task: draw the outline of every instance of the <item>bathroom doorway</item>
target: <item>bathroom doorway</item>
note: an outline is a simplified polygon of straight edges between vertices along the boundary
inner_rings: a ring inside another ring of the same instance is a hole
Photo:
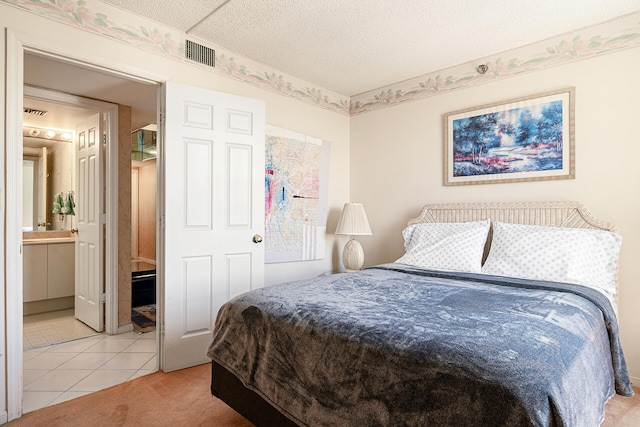
[[[111,167],[107,174],[106,183],[107,189],[104,200],[106,208],[106,240],[118,242],[117,246],[108,248],[106,255],[112,260],[106,259],[105,272],[107,311],[106,319],[111,318],[106,325],[106,332],[112,334],[125,332],[132,330],[132,326],[122,319],[130,318],[131,285],[124,274],[122,254],[130,252],[129,242],[130,212],[129,206],[122,205],[121,200],[129,197],[130,186],[129,177],[124,174],[131,170],[131,161],[125,153],[132,130],[144,127],[157,121],[157,84],[138,81],[97,69],[34,52],[24,52],[24,85],[48,88],[55,91],[119,105],[120,109],[118,113],[119,128],[111,129],[111,133],[118,136],[120,145],[115,152],[107,153],[105,160]],[[151,211],[155,217],[155,205]],[[116,190],[109,191],[109,185]],[[155,255],[147,258],[155,260]]]
[[[152,117],[145,123],[156,122],[157,95],[160,79],[147,72],[128,73],[115,71],[111,68],[92,64],[99,57],[82,55],[77,59],[72,51],[64,55],[49,52],[62,52],[56,44],[44,39],[34,39],[9,30],[6,74],[7,92],[6,127],[9,143],[5,148],[5,176],[7,183],[7,199],[9,204],[22,207],[22,146],[21,142],[23,89],[25,84],[112,103],[127,107],[131,126],[128,131],[144,125],[134,123],[136,119]],[[20,417],[22,405],[23,363],[22,341],[23,331],[22,247],[21,216],[16,213],[7,213],[5,235],[6,281],[17,285],[6,289],[6,328],[7,332],[6,367],[5,371],[8,420]],[[106,300],[117,303],[108,308],[106,329],[108,334],[120,334],[131,330],[130,319],[130,309],[124,303],[126,319],[119,319],[118,300],[119,283],[126,280],[118,275],[119,269],[118,260],[119,250],[129,253],[129,249],[111,246],[106,250]],[[105,195],[107,208],[106,223],[107,243],[125,241],[129,246],[129,238],[118,240],[118,233],[129,233],[129,224],[124,227],[118,224],[120,201],[118,191],[107,191]],[[130,166],[128,161],[125,171],[118,169],[117,151],[107,161],[111,167],[107,168],[107,187],[118,189],[118,173],[129,172]],[[125,282],[126,290],[130,294],[130,286]],[[118,115],[126,110],[118,108]],[[118,135],[117,127],[111,134]]]
[[[92,322],[74,310],[78,296],[75,284],[77,263],[75,242],[78,226],[76,201],[78,185],[76,167],[76,126],[91,116],[108,118],[111,112],[85,108],[77,105],[75,98],[41,89],[26,87],[23,103],[23,216],[22,221],[23,243],[23,349],[31,349],[93,335],[103,331],[104,319],[104,306],[96,307],[94,317],[102,316],[101,322]],[[99,294],[104,292],[103,280],[99,279],[92,285]]]
[[[24,54],[24,83],[32,86],[45,87],[66,94],[72,93],[88,98],[101,100],[119,105],[118,118],[120,123],[127,123],[129,134],[132,129],[140,127],[142,123],[156,122],[156,85],[129,81],[122,77],[117,77],[52,58],[29,53]],[[153,357],[142,366],[132,366],[129,358],[126,366],[127,370],[136,370],[136,374],[153,372],[158,366],[156,333],[138,335],[134,332],[131,322],[131,288],[125,279],[123,287],[122,268],[118,266],[118,257],[121,252],[129,253],[129,248],[122,248],[122,242],[129,244],[128,239],[122,239],[123,233],[129,232],[129,224],[113,223],[113,218],[129,217],[128,207],[121,209],[118,204],[120,197],[129,197],[128,180],[122,180],[122,174],[131,169],[129,159],[125,166],[117,155],[109,154],[108,149],[105,165],[111,175],[116,174],[115,182],[106,177],[107,188],[101,197],[106,205],[106,217],[101,219],[105,228],[105,237],[107,244],[107,261],[104,267],[107,273],[105,293],[103,290],[105,322],[107,333],[117,335],[118,343],[133,341],[140,337],[144,343],[144,354],[153,352]],[[64,230],[76,228],[77,218],[67,216],[58,224],[58,219],[54,214],[54,218],[43,221],[38,221],[31,227],[35,230],[54,232],[58,225]],[[91,376],[91,381],[101,381],[96,378],[104,376],[105,385],[115,379],[107,373],[98,368]],[[25,388],[24,397],[25,407],[31,407],[33,395],[39,393]],[[47,191],[46,210],[53,210],[51,197],[59,192],[51,189]],[[36,379],[28,385],[29,374],[25,376],[24,387],[41,388]],[[68,200],[69,190],[61,190],[63,204]],[[117,134],[120,140],[125,140],[122,129],[117,129],[111,134]],[[109,186],[120,191],[126,188],[125,196],[109,191]],[[102,334],[62,345],[68,345],[106,335]],[[78,177],[73,177],[70,191],[75,191]],[[114,230],[119,246],[111,245]],[[57,310],[51,313],[65,317],[65,310]],[[31,360],[25,355],[24,373]],[[127,111],[129,116],[122,117],[122,111]],[[96,331],[87,331],[88,334],[96,334]],[[27,325],[23,323],[23,330],[28,329]],[[111,224],[111,234],[109,230],[109,220]],[[50,319],[52,323],[60,319]],[[109,293],[110,285],[114,291]],[[68,172],[71,177],[74,172]]]

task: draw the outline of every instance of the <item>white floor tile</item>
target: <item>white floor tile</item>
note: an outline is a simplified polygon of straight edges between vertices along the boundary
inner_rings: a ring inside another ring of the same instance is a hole
[[[154,331],[152,332],[147,332],[142,334],[138,334],[139,337],[143,339],[150,339],[155,340],[156,338],[156,332]]]
[[[83,352],[94,345],[99,341],[87,339],[80,339],[55,345],[45,351],[52,353],[55,352],[61,352],[74,353]]]
[[[90,393],[157,371],[156,340],[156,332],[140,334],[133,331],[117,335],[95,334],[79,339],[74,334],[83,332],[73,317],[73,309],[65,313],[44,313],[32,316],[25,316],[23,390],[23,411],[28,412]],[[51,344],[50,340],[64,339],[65,343]],[[36,344],[38,348],[28,348]]]
[[[138,340],[141,336],[134,331],[130,331],[125,333],[114,335],[108,336],[104,339],[110,340],[129,339]]]
[[[24,387],[24,391],[56,391],[63,392],[68,390],[86,377],[96,371],[92,370],[65,370],[57,369],[51,371],[44,375],[37,381],[30,384]]]
[[[101,370],[124,369],[126,370],[131,369],[137,370],[142,368],[156,353],[124,353],[124,352],[116,355],[98,369]]]
[[[31,412],[33,411],[47,406],[58,397],[63,393],[61,392],[49,392],[27,391],[23,391],[23,413]]]
[[[43,352],[34,357],[33,357],[28,360],[24,361],[23,365],[23,369],[54,369],[74,357],[78,353],[55,353]]]
[[[86,395],[92,393],[92,391],[78,392],[74,392],[68,391],[63,393],[56,398],[52,401],[46,406],[54,405],[60,403]]]
[[[157,355],[154,353],[153,357],[146,363],[140,368],[143,370],[152,370],[157,371],[158,369]]]
[[[85,350],[85,352],[103,352],[110,353],[114,352],[118,353],[122,351],[132,344],[137,340],[133,339],[122,339],[106,338],[102,340],[99,340],[93,345]]]
[[[73,309],[72,309],[23,316],[23,340],[25,349],[51,345],[98,334],[93,330],[75,318]]]
[[[38,355],[44,352],[44,349],[40,348],[41,349],[31,349],[23,352],[23,361],[25,361],[29,360]]]
[[[23,385],[26,386],[37,380],[50,371],[45,369],[42,370],[38,369],[24,369],[23,372]]]
[[[129,370],[120,369],[122,370],[96,370],[78,383],[69,389],[69,391],[87,391],[91,392],[101,390],[127,381],[130,377],[134,375],[136,371],[135,369]]]
[[[154,340],[143,339],[139,339],[123,350],[123,352],[133,352],[152,353],[156,353],[156,344]]]
[[[89,369],[93,370],[97,369],[102,366],[111,359],[119,353],[81,353],[76,356],[68,361],[60,365],[58,369]]]

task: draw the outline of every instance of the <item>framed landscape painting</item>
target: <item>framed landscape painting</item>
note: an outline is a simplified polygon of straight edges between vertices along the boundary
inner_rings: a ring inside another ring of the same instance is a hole
[[[571,179],[575,177],[574,116],[575,87],[447,113],[444,118],[445,185],[481,184],[559,179]]]

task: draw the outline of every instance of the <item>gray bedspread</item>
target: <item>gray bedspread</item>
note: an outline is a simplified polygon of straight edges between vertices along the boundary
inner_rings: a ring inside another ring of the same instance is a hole
[[[355,273],[339,274],[260,289],[240,296],[225,304],[219,311],[208,355],[299,425],[316,426],[486,426],[495,425],[576,426],[581,427],[598,426],[604,419],[604,404],[616,393],[627,396],[633,393],[618,335],[617,320],[608,299],[598,292],[581,286],[522,280],[476,274],[433,272],[409,268],[400,264],[386,264]]]

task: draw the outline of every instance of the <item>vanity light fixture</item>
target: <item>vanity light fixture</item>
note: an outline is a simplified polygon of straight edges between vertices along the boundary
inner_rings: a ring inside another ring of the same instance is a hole
[[[23,136],[28,137],[68,142],[73,140],[74,132],[69,130],[61,130],[49,128],[44,128],[29,126],[27,125],[23,127]]]

